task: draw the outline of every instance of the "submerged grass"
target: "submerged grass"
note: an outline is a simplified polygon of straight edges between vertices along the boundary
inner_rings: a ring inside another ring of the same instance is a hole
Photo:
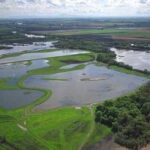
[[[18,87],[16,85],[12,85],[8,84],[8,82],[9,78],[3,78],[5,79],[0,79],[0,90],[16,90]]]

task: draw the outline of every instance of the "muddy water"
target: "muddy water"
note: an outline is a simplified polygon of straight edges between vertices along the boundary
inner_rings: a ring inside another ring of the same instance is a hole
[[[46,88],[52,90],[52,96],[45,102],[36,107],[36,109],[43,109],[54,108],[64,106],[77,106],[85,104],[101,102],[102,101],[120,96],[129,92],[130,92],[141,85],[148,81],[147,79],[140,77],[135,76],[133,75],[129,75],[112,70],[102,67],[95,66],[94,64],[90,64],[92,65],[88,65],[84,68],[85,69],[68,72],[55,74],[53,75],[33,76],[29,78],[25,81],[25,85],[28,87],[37,87]]]

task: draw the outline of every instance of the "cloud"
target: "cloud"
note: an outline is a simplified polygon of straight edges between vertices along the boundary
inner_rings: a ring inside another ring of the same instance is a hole
[[[0,3],[2,3],[6,2],[6,0],[0,0]]]
[[[80,17],[89,16],[138,16],[136,15],[149,16],[150,14],[150,0],[0,0],[0,18],[5,17],[66,17],[73,16],[75,17],[82,16]]]

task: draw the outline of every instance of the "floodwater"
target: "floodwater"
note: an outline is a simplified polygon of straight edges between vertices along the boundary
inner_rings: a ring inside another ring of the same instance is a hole
[[[32,51],[43,50],[47,49],[54,48],[54,44],[53,43],[57,41],[52,41],[50,42],[34,42],[31,44],[20,44],[6,45],[3,44],[2,46],[4,46],[13,47],[10,49],[1,49],[0,52],[0,56],[5,54],[9,54],[22,52],[27,51]]]
[[[22,54],[18,56],[12,57],[11,57],[0,59],[0,64],[9,63],[23,61],[31,60],[40,59],[51,57],[64,56],[74,55],[78,54],[82,54],[89,53],[88,51],[74,50],[58,50],[60,51],[47,52],[41,53],[43,52],[30,53]]]
[[[32,76],[25,81],[25,85],[28,87],[35,87],[46,88],[52,90],[52,95],[48,100],[41,104],[36,107],[36,109],[46,109],[59,107],[64,106],[79,106],[85,104],[95,103],[120,96],[129,92],[130,92],[148,81],[148,79],[143,78],[118,72],[110,69],[108,69],[105,67],[99,67],[93,64],[89,64],[91,65],[88,65],[83,69],[69,72],[59,73],[51,75]]]
[[[12,109],[27,105],[33,102],[38,98],[43,95],[41,94],[43,93],[39,92],[30,90],[0,90],[0,107],[7,109]]]
[[[46,67],[51,65],[48,64],[48,60],[44,59],[46,60],[40,59],[42,60],[33,60],[31,64],[27,64],[28,62],[15,63],[1,64],[0,65],[0,78],[6,78],[8,79],[7,82],[9,85],[16,85],[18,81],[21,76],[27,73],[27,71],[28,71],[41,68]]]
[[[39,35],[29,34],[25,34],[26,37],[31,38],[45,38],[45,36],[43,35]]]
[[[23,75],[28,71],[35,69],[37,69],[49,66],[48,61],[49,60],[43,59],[39,60],[33,60],[31,64],[27,64],[28,62],[15,63],[1,64],[0,65],[0,77],[3,78],[10,78],[8,77],[14,78],[19,77]]]
[[[0,78],[5,78],[9,79],[7,81],[9,85],[16,85],[18,81],[18,79],[28,71],[45,67],[50,66],[49,61],[46,59],[47,57],[64,56],[83,53],[89,53],[86,51],[79,51],[61,50],[63,51],[50,52],[46,53],[48,52],[41,53],[43,52],[31,53],[26,53],[26,54],[14,57],[9,57],[4,59],[0,59],[0,61],[3,63],[0,63]],[[41,92],[30,90],[0,90],[0,107],[6,108],[7,109],[11,109],[16,108],[27,105],[31,103],[41,96],[42,94]],[[33,60],[31,61],[32,63],[31,64],[26,60]],[[22,61],[20,62],[17,61]]]
[[[110,48],[112,49],[110,50],[115,52],[117,56],[116,61],[125,63],[126,64],[131,66],[135,69],[143,70],[148,69],[146,70],[150,71],[150,52],[139,51],[127,50],[122,50],[114,48]]]
[[[144,78],[118,72],[104,67],[100,67],[93,64],[85,64],[86,66],[84,69],[61,73],[50,75],[42,75],[32,76],[28,78],[25,82],[25,86],[33,88],[38,87],[46,89],[52,90],[52,96],[48,100],[41,104],[36,107],[36,109],[46,109],[59,107],[64,106],[80,106],[86,104],[95,103],[120,96],[129,92],[135,89],[149,80]],[[19,52],[26,51],[30,51],[30,53],[21,54],[17,56],[0,59],[0,78],[7,78],[10,85],[15,85],[18,81],[18,79],[28,71],[45,67],[50,66],[47,58],[51,57],[64,56],[89,53],[88,51],[74,50],[63,50],[47,52],[42,53],[41,51],[34,53],[31,51],[38,50],[47,49],[54,46],[52,42],[38,42],[33,44],[23,45],[6,45],[14,47],[12,49],[8,49],[0,50],[0,55]],[[29,90],[17,90],[0,90],[0,106],[7,109],[11,109],[16,108],[27,105],[33,102],[43,94],[37,91]],[[139,60],[138,69],[146,66],[150,68],[149,53],[141,55],[143,53],[137,54],[139,52],[132,52],[128,51],[121,53],[116,50],[118,60],[119,59],[126,58],[128,63],[129,63],[136,67],[135,64],[137,57]],[[59,69],[68,69],[76,67],[81,64],[71,64],[62,67]],[[27,61],[31,60],[31,64]],[[128,55],[128,60],[126,57]]]

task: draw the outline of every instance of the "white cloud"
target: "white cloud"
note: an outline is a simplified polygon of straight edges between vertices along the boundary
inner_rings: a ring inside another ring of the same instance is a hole
[[[0,0],[0,18],[7,17],[43,17],[60,17],[79,16],[133,16],[140,15],[149,16],[150,14],[150,0]]]

